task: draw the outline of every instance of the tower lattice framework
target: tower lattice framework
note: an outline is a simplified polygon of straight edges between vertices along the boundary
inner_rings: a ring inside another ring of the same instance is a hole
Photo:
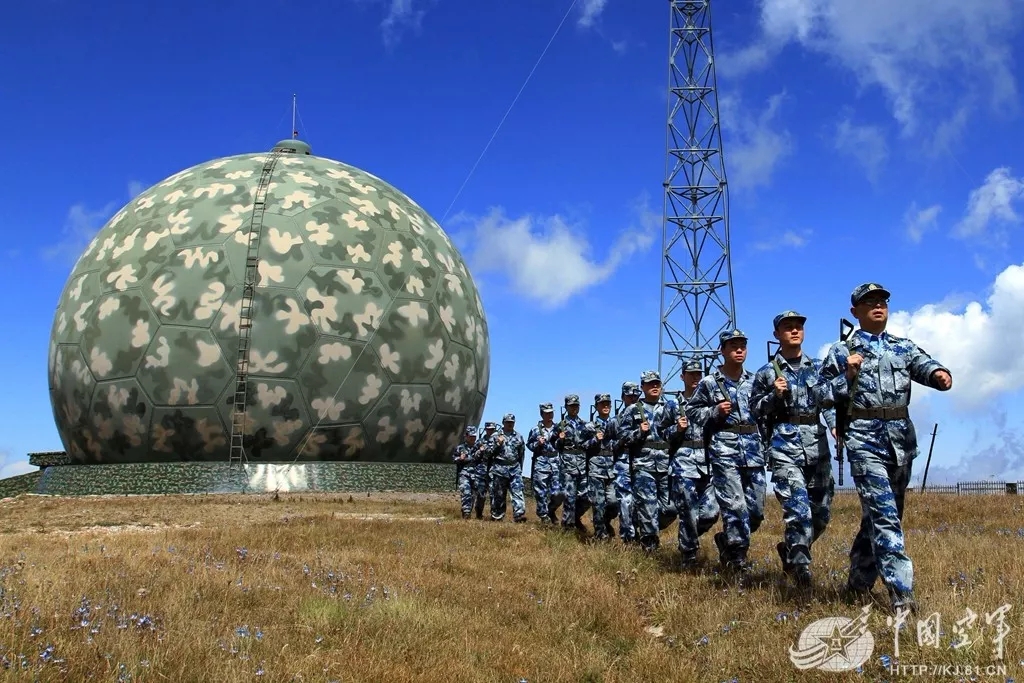
[[[663,248],[658,370],[667,391],[682,390],[680,372],[687,361],[698,358],[706,369],[717,354],[719,333],[736,325],[731,263],[727,182],[723,157],[711,22],[711,0],[694,1],[670,0],[669,100],[668,105],[666,178],[664,184]]]

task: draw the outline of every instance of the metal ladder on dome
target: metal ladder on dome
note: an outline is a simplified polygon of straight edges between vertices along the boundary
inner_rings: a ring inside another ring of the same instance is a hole
[[[241,465],[247,460],[244,447],[244,436],[247,416],[246,411],[248,371],[255,289],[258,281],[258,256],[261,238],[266,199],[269,186],[277,160],[282,152],[274,151],[264,163],[255,194],[252,214],[249,223],[250,228],[238,322],[239,334],[236,364],[234,401],[229,458],[229,465]]]

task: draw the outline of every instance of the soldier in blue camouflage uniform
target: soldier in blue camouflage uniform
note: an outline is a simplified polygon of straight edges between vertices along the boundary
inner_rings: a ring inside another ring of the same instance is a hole
[[[719,510],[711,477],[710,466],[705,453],[702,437],[702,424],[691,421],[683,432],[672,459],[670,475],[670,485],[675,508],[679,518],[678,541],[682,565],[685,569],[696,564],[699,547],[699,537],[711,529],[718,520]],[[687,401],[692,397],[703,375],[703,368],[699,361],[691,361],[685,365],[681,375],[684,385],[683,396]]]
[[[780,344],[779,352],[755,374],[751,396],[754,416],[765,426],[766,453],[776,496],[783,510],[784,536],[777,548],[784,572],[792,576],[798,585],[810,585],[812,578],[810,569],[812,544],[822,535],[830,521],[834,487],[829,446],[822,417],[832,431],[835,427],[835,410],[818,410],[814,389],[822,362],[803,354],[804,326],[807,317],[789,309],[773,319],[773,334]]]
[[[562,475],[562,488],[564,496],[562,520],[563,529],[569,530],[586,531],[582,519],[589,506],[589,484],[584,446],[594,433],[593,427],[579,417],[580,402],[578,394],[571,394],[564,397],[565,415],[558,425],[554,444],[559,453]]]
[[[641,389],[644,395],[642,399],[620,413],[619,422],[623,440],[632,460],[632,488],[636,530],[640,545],[645,551],[652,552],[659,547],[660,518],[664,511],[672,508],[668,484],[669,452],[673,452],[672,441],[686,429],[687,421],[675,400],[664,398],[661,393],[662,385],[659,373],[653,369],[641,373]]]
[[[614,534],[611,522],[618,513],[618,502],[616,497],[613,447],[608,430],[611,408],[611,396],[607,394],[596,394],[594,406],[596,413],[592,423],[597,433],[585,444],[588,465],[595,540],[609,540]]]
[[[622,406],[617,415],[613,417],[605,427],[606,437],[611,444],[614,458],[615,494],[618,501],[619,535],[624,544],[629,544],[636,542],[634,523],[631,466],[629,452],[622,437],[622,431],[620,427],[621,415],[639,400],[642,392],[636,383],[627,381],[622,384],[621,392]]]
[[[531,480],[536,506],[536,514],[542,523],[557,524],[556,513],[562,503],[561,470],[559,453],[554,446],[554,435],[555,425],[553,421],[554,412],[552,403],[542,403],[539,407],[541,419],[529,432],[526,446],[532,451],[531,466]]]
[[[508,494],[511,493],[514,523],[526,522],[526,514],[522,475],[522,466],[525,454],[525,443],[520,434],[514,430],[515,415],[510,413],[503,416],[503,429],[494,438],[493,460],[490,473],[491,479],[491,495],[490,508],[492,520],[499,521],[504,518]]]
[[[721,513],[724,529],[713,537],[719,550],[720,562],[727,570],[749,571],[747,559],[751,534],[756,532],[763,520],[766,488],[765,466],[757,423],[751,411],[750,395],[753,383],[753,374],[743,368],[747,350],[747,337],[738,329],[721,333],[719,337],[723,363],[710,374],[702,379],[685,409],[690,421],[703,424],[704,437],[712,467],[712,478]]]
[[[845,410],[849,409],[849,420],[840,434],[848,454],[850,468],[862,505],[861,526],[851,548],[847,589],[851,595],[868,594],[879,576],[887,588],[893,609],[917,609],[913,591],[913,565],[906,551],[902,526],[905,492],[910,479],[913,460],[919,454],[916,431],[908,412],[912,381],[945,392],[952,387],[951,373],[910,339],[894,336],[887,332],[889,292],[878,283],[866,283],[856,287],[851,296],[851,312],[860,324],[847,343],[833,344],[820,370],[816,391],[819,405],[824,408],[835,407],[840,425],[845,421]]]
[[[476,511],[476,517],[482,520],[484,501],[489,497],[491,486],[490,470],[495,446],[494,441],[497,424],[491,420],[484,423],[484,431],[482,435],[478,434],[474,458],[476,462],[476,483],[478,495]]]
[[[475,426],[466,426],[464,442],[454,448],[453,459],[457,466],[457,488],[460,496],[463,519],[469,519],[475,506],[479,505],[478,517],[482,515],[483,498],[479,493],[477,481],[477,463],[474,459],[476,450],[476,438],[477,430]]]

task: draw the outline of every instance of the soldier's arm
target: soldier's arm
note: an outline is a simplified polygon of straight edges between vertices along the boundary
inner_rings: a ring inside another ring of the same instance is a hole
[[[532,428],[528,434],[526,445],[532,452],[536,453],[541,445],[538,443],[539,435],[539,429],[536,427]]]
[[[717,416],[717,403],[711,390],[713,379],[709,378],[700,380],[693,395],[687,403],[685,410],[688,421],[703,425]]]
[[[771,364],[767,364],[757,371],[752,382],[750,401],[751,412],[756,419],[763,419],[776,409],[776,398],[774,389],[775,373]]]
[[[938,389],[934,381],[934,373],[941,370],[953,375],[948,369],[930,356],[927,352],[912,341],[907,340],[908,347],[907,358],[912,380],[925,386]]]
[[[848,385],[846,379],[846,359],[848,355],[845,344],[836,342],[832,345],[820,367],[815,385],[812,389],[812,394],[817,404],[821,410],[833,409],[837,402],[848,398]]]
[[[516,439],[515,449],[517,453],[518,462],[523,463],[525,456],[525,445],[524,441],[521,436]]]
[[[836,414],[834,406],[829,408],[820,410],[826,424],[830,430],[836,430]],[[820,373],[822,362],[817,359],[812,359],[812,364],[816,373]],[[814,386],[811,389],[811,398],[817,403],[816,397],[814,395]]]
[[[681,414],[678,403],[674,399],[670,399],[666,404],[666,408],[663,414],[662,432],[668,441],[675,441],[680,434],[677,421]]]
[[[458,463],[463,461],[464,457],[462,453],[462,449],[458,446],[453,449],[452,458],[454,462]]]

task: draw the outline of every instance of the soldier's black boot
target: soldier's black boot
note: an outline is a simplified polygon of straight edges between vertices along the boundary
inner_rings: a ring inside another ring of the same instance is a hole
[[[807,565],[797,565],[791,569],[793,578],[796,584],[801,587],[808,587],[812,585],[813,581],[812,573]]]

